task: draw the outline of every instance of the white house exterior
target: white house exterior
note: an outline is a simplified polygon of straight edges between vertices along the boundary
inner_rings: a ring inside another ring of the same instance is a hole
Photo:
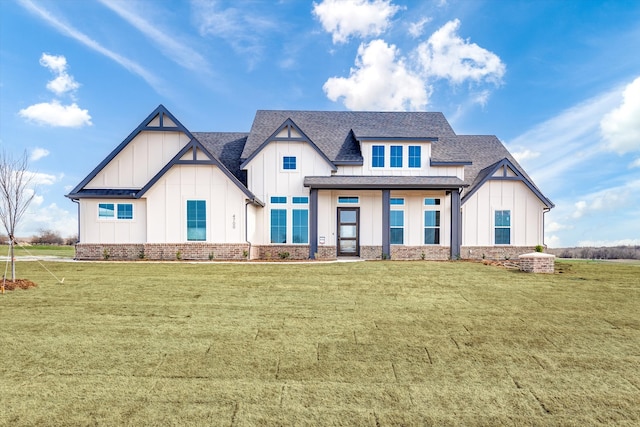
[[[258,111],[249,133],[190,132],[161,104],[67,196],[78,204],[79,238],[75,253],[78,259],[257,259],[282,258],[307,259],[344,257],[409,259],[508,258],[526,252],[543,243],[544,213],[554,207],[495,136],[457,136],[441,113],[406,112]]]

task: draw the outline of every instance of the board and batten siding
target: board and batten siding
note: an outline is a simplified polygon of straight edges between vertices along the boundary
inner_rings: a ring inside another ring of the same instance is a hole
[[[153,186],[145,195],[148,210],[147,239],[148,243],[174,243],[187,241],[186,212],[186,200],[205,200],[207,222],[206,243],[245,243],[245,203],[246,195],[215,165],[174,165]]]
[[[157,131],[142,131],[136,136],[84,187],[88,189],[111,188],[141,188],[149,182],[189,141],[189,137],[182,132],[168,131],[163,132]]]
[[[132,199],[79,199],[80,209],[80,235],[81,243],[116,243],[120,244],[137,243],[146,243],[147,223],[146,201],[142,199],[138,200]],[[115,217],[108,219],[100,219],[98,216],[98,207],[100,203],[111,203],[115,205],[119,203],[133,204],[133,219],[122,220]]]
[[[535,246],[543,243],[543,211],[545,206],[541,201],[523,182],[504,180],[489,180],[462,205],[462,246],[494,246],[494,211],[499,210],[511,210],[511,246]]]

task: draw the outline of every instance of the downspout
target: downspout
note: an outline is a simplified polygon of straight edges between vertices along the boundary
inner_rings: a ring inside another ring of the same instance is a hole
[[[545,241],[545,214],[549,212],[552,209],[548,207],[544,207],[546,208],[543,208],[542,229],[542,243],[543,247],[547,248]]]
[[[253,203],[253,201],[246,198],[245,203],[245,239],[246,243],[249,245],[247,259],[250,260],[251,258],[251,247],[252,245],[248,238],[248,205]]]
[[[76,243],[74,247],[75,257],[76,260],[77,258],[77,246],[80,242],[80,229],[81,231],[80,224],[80,207],[79,200],[77,199],[71,199],[71,201],[77,204],[77,225],[78,223],[77,236]]]

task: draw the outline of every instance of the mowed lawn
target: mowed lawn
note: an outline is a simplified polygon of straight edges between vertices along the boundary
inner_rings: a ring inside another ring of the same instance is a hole
[[[209,425],[232,426],[275,425],[347,425],[370,426],[424,425],[640,425],[640,265],[597,262],[560,262],[554,275],[534,275],[471,262],[380,262],[291,264],[143,263],[80,263],[50,262],[43,264],[65,282],[60,284],[36,262],[17,262],[19,276],[39,283],[36,289],[12,291],[0,296],[0,425]]]

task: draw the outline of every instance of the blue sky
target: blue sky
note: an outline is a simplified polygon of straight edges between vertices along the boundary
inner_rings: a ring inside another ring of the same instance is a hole
[[[16,234],[29,237],[40,229],[53,229],[68,237],[77,231],[76,205],[64,197],[159,104],[163,104],[191,131],[249,131],[256,109],[355,110],[422,110],[443,112],[458,134],[495,134],[504,142],[556,207],[546,215],[545,243],[553,247],[585,245],[640,244],[640,1],[574,1],[438,0],[434,1],[356,0],[206,1],[0,0],[0,148],[16,156],[27,150],[38,193]]]

